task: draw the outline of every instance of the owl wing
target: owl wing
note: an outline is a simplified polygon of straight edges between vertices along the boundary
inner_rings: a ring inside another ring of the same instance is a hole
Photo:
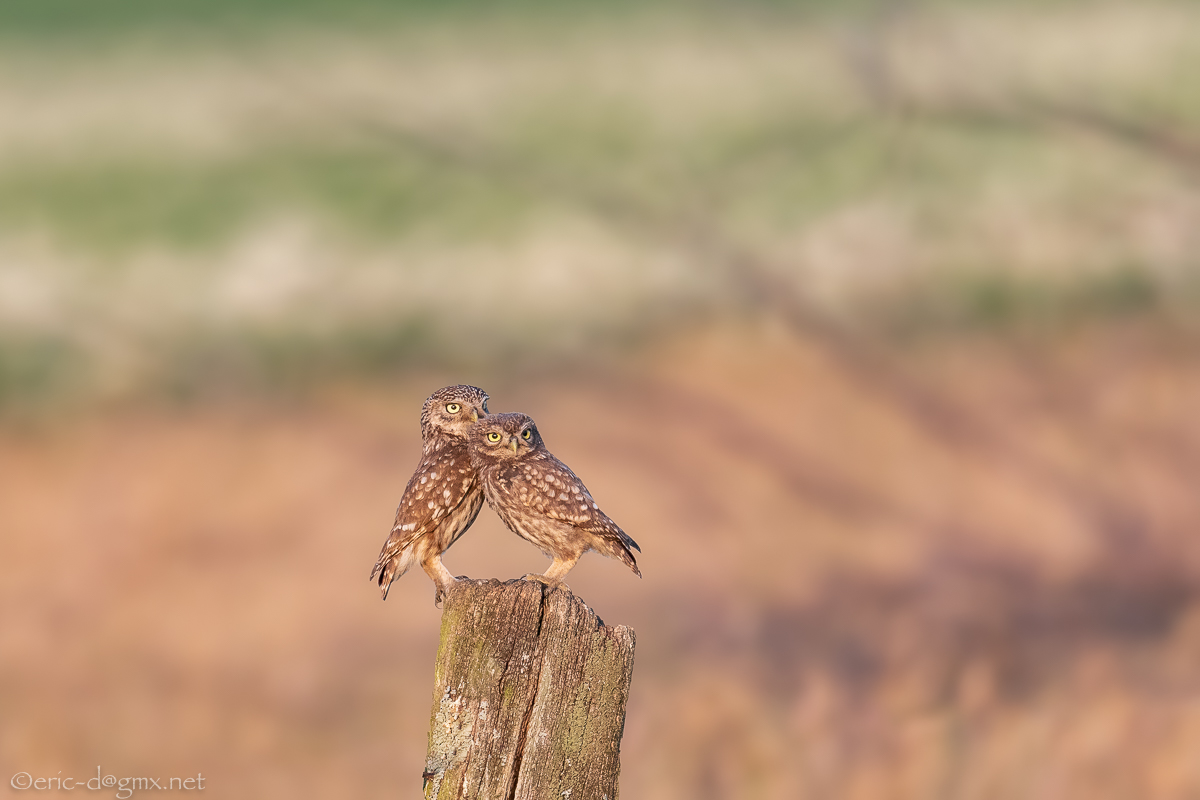
[[[478,481],[463,447],[448,446],[424,455],[406,487],[396,513],[395,522],[371,574],[371,580],[378,580],[385,599],[390,583],[405,573],[419,558],[417,542],[435,531],[474,489]]]
[[[513,487],[527,504],[547,517],[570,525],[593,536],[595,540],[593,545],[599,552],[625,562],[636,574],[641,575],[631,550],[640,550],[638,544],[601,510],[582,481],[564,464],[547,451],[527,460],[511,476]]]

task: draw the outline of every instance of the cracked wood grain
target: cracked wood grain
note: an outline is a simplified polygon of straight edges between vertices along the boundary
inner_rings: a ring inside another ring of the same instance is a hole
[[[540,583],[528,581],[461,581],[456,584],[445,602],[437,660],[428,753],[423,777],[426,800],[550,800],[615,800],[618,796],[619,750],[632,671],[635,640],[633,631],[624,626],[607,627],[582,601],[563,588],[548,592]]]

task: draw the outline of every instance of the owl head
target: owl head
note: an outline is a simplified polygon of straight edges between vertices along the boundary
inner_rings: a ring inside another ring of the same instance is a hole
[[[423,405],[421,417],[422,439],[427,441],[437,433],[465,438],[470,427],[478,420],[487,415],[487,406],[488,394],[478,387],[463,385],[456,385],[439,389],[429,396]]]
[[[544,449],[544,443],[532,418],[522,413],[501,413],[486,417],[473,426],[468,437],[473,455],[490,460],[515,459],[521,458],[535,451]]]

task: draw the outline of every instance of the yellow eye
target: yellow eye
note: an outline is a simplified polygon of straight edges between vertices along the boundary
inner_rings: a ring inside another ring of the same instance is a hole
[[[523,439],[528,440],[531,438],[531,429],[526,429],[521,434]]]
[[[489,432],[487,436],[488,441],[494,443],[499,442],[501,438],[501,434],[497,432]]]
[[[461,409],[461,405],[457,403],[451,403],[446,406],[446,411],[452,414],[458,413]]]

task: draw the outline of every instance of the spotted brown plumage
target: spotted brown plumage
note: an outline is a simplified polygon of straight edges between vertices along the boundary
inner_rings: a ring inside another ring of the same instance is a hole
[[[486,415],[488,395],[478,387],[459,385],[439,389],[424,402],[421,415],[422,457],[407,485],[397,510],[394,525],[371,574],[371,581],[377,581],[385,600],[391,583],[415,564],[420,564],[436,586],[435,603],[440,603],[455,580],[442,563],[441,556],[474,522],[483,504],[482,490],[470,460],[466,435],[472,424]]]
[[[636,542],[602,511],[580,479],[564,464],[548,451],[532,419],[525,414],[505,413],[486,417],[472,427],[469,436],[471,461],[477,473],[488,503],[510,530],[538,547],[554,560],[545,574],[527,576],[543,581],[552,587],[559,585],[583,553],[592,550],[621,561],[640,577],[632,549],[641,550]]]

